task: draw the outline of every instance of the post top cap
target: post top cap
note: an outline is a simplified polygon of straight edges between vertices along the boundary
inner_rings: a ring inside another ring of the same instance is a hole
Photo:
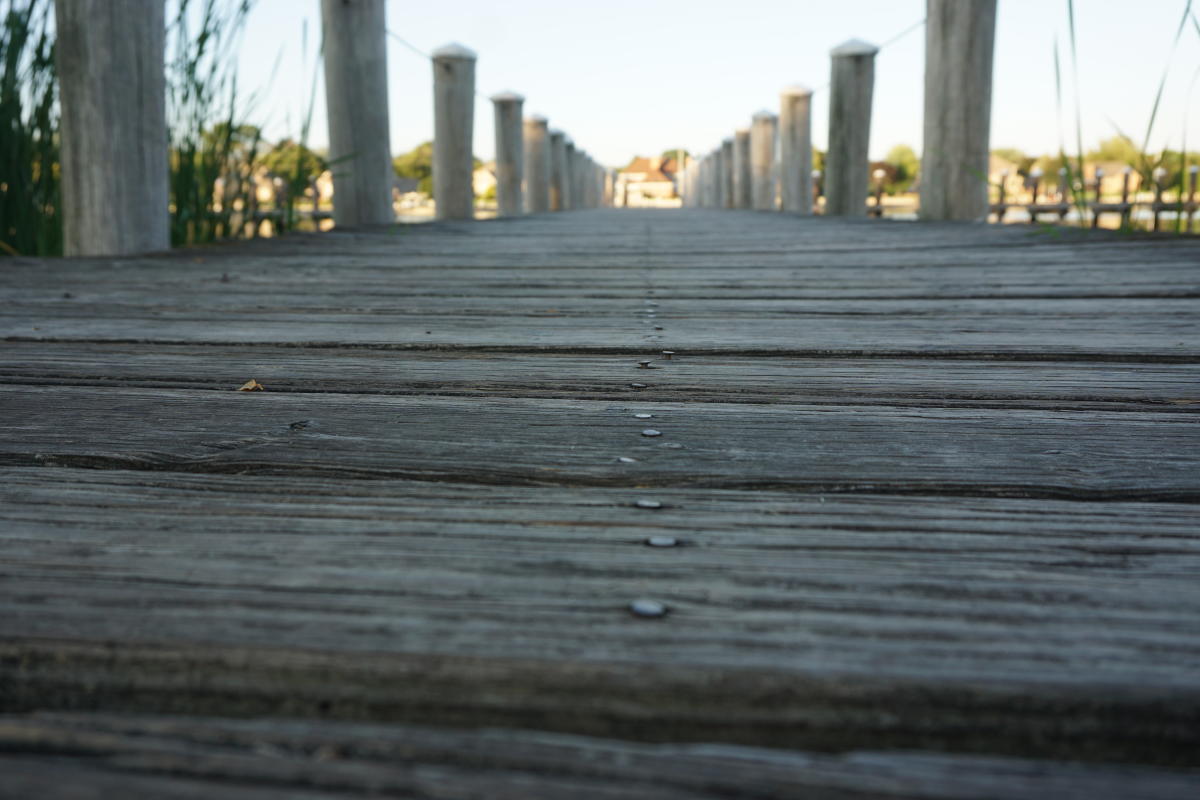
[[[784,88],[781,92],[781,96],[787,97],[794,96],[810,96],[813,94],[813,90],[807,86],[800,84],[794,84]]]
[[[461,44],[452,42],[435,49],[432,54],[433,58],[447,58],[466,59],[473,60],[477,58],[477,53]]]
[[[548,120],[546,116],[539,114],[533,114],[525,117],[525,122],[540,124],[547,124]]]
[[[549,136],[554,137],[564,138],[565,134],[562,130],[558,129],[549,129]]]
[[[722,140],[722,149],[727,145],[732,146],[733,142],[733,137],[728,137]]]
[[[506,90],[493,95],[489,98],[494,102],[520,102],[524,100],[524,96],[510,90]]]
[[[851,39],[836,47],[831,50],[831,56],[863,56],[876,54],[879,50],[877,46],[860,39]]]
[[[761,120],[773,120],[777,117],[773,112],[764,109],[754,114],[752,119],[756,121]]]
[[[747,136],[750,135],[750,128],[736,128],[734,134],[735,132],[735,137]]]

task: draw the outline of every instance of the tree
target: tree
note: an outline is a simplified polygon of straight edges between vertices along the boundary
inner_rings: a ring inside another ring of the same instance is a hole
[[[885,182],[885,191],[889,194],[896,194],[909,191],[918,176],[920,168],[920,160],[911,146],[900,144],[893,147],[888,153],[884,160],[885,164],[893,168]]]
[[[692,156],[686,148],[678,148],[664,150],[661,155],[661,158],[665,160],[678,158],[682,153],[683,160],[685,161]]]
[[[284,139],[261,157],[261,164],[271,172],[281,177],[288,183],[289,195],[295,197],[303,194],[312,180],[317,177],[328,168],[326,160],[318,153],[290,139]]]
[[[433,196],[432,174],[433,146],[432,141],[427,141],[405,154],[393,158],[393,166],[396,176],[418,180],[418,191]]]

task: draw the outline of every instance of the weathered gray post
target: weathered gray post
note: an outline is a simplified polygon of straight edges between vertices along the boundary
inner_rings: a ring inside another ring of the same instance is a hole
[[[65,255],[122,255],[169,248],[168,169],[164,59],[165,22],[163,0],[58,0],[55,5],[58,42],[56,52],[61,98],[61,168]]]
[[[523,97],[510,91],[492,96],[495,113],[495,163],[497,212],[500,217],[521,216],[524,212],[523,193],[522,189],[524,153],[522,129],[522,113]]]
[[[723,150],[720,145],[713,150],[714,207],[719,208],[725,208],[725,183],[723,179],[724,173],[724,167]]]
[[[434,51],[432,58],[434,78],[434,111],[433,174],[434,196],[437,219],[472,219],[474,214],[473,175],[474,168],[472,148],[476,53],[458,44],[449,44]]]
[[[752,194],[751,149],[751,134],[750,129],[737,129],[735,133],[732,154],[733,172],[732,176],[733,190],[733,208],[748,209],[753,207]]]
[[[811,90],[801,86],[793,86],[784,90],[781,95],[780,132],[780,174],[782,207],[784,211],[807,215],[812,214],[812,191]]]
[[[875,58],[878,48],[861,40],[850,40],[831,51],[832,69],[829,117],[829,140],[825,173],[826,216],[866,217],[866,201],[868,192],[869,146]]]
[[[525,157],[525,194],[526,208],[529,213],[541,213],[549,210],[549,182],[551,170],[551,157],[546,117],[534,116],[525,119],[523,125]]]
[[[575,210],[580,207],[581,199],[576,179],[578,151],[573,141],[565,137],[564,152],[564,164],[563,179],[565,186],[564,198],[566,202],[562,210]]]
[[[775,155],[777,132],[777,120],[774,114],[764,110],[754,115],[750,134],[752,200],[753,208],[757,210],[776,210]]]
[[[394,175],[390,157],[385,13],[383,0],[321,0],[327,113],[329,132],[329,156],[333,165],[334,201],[333,219],[338,226],[384,225],[395,222],[391,193]]]
[[[733,159],[733,138],[723,139],[720,150],[721,154],[721,165],[722,207],[727,209],[736,207],[733,194],[733,174],[734,170]]]
[[[551,166],[549,184],[549,210],[554,211],[562,211],[568,207],[568,182],[566,178],[566,168],[567,164],[565,135],[562,131],[552,130],[549,134],[550,160]]]
[[[989,143],[994,42],[997,0],[927,0],[924,140],[920,182],[920,218],[927,220],[961,220],[986,221],[989,209],[988,190]]]

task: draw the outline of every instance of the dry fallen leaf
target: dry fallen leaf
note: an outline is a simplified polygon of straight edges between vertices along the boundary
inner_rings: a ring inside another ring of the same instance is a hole
[[[265,391],[265,387],[254,379],[251,379],[239,387],[238,391]]]

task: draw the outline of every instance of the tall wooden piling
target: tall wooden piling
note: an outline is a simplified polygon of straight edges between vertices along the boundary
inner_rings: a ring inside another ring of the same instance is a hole
[[[562,211],[568,207],[568,182],[566,174],[567,164],[565,133],[553,129],[549,133],[550,163],[549,192],[549,211]]]
[[[812,214],[812,177],[811,90],[801,86],[792,86],[781,92],[780,133],[780,191],[782,210],[803,215]]]
[[[324,67],[329,135],[329,157],[333,164],[334,220],[337,226],[389,225],[395,221],[391,192],[394,174],[390,156],[387,76],[386,31],[384,0],[322,0],[322,26],[324,41]]]
[[[861,40],[850,40],[831,51],[831,85],[828,146],[825,175],[826,216],[862,217],[867,215],[866,201],[869,189],[869,147],[874,75],[874,63],[878,48]]]
[[[733,173],[732,177],[733,208],[748,209],[753,207],[752,193],[751,150],[751,132],[749,128],[735,130],[732,154]]]
[[[763,110],[753,116],[751,129],[750,146],[752,206],[755,210],[776,210],[775,156],[777,132],[777,118],[773,113]]]
[[[992,77],[997,0],[927,0],[924,123],[924,139],[920,186],[920,218],[927,220],[961,220],[986,221],[989,209],[988,180]]]
[[[549,210],[549,185],[551,170],[551,152],[546,118],[541,116],[533,116],[525,119],[523,125],[525,161],[525,196],[526,208],[529,213],[542,213]]]
[[[713,171],[714,193],[713,197],[714,207],[719,208],[725,208],[725,186],[723,178],[724,174],[724,159],[722,147],[719,146],[713,150]]]
[[[56,0],[55,11],[58,41],[56,51],[61,103],[61,179],[64,252],[68,256],[133,254],[169,248],[168,169],[164,59],[165,20],[163,0]]]
[[[474,164],[472,148],[476,53],[460,44],[450,44],[433,51],[434,100],[433,185],[437,219],[472,219],[474,214],[473,174]]]
[[[521,95],[511,92],[505,92],[492,96],[495,115],[495,164],[497,211],[499,217],[521,216],[524,212],[523,191],[522,187],[524,168],[524,150],[522,126],[522,108],[524,99]]]
[[[733,192],[733,174],[734,170],[733,159],[733,138],[723,139],[720,150],[721,154],[721,164],[722,208],[735,208]]]
[[[577,181],[578,151],[573,141],[569,138],[564,138],[564,163],[563,180],[565,185],[564,196],[565,204],[562,210],[575,210],[580,208],[581,202],[580,191]]]

